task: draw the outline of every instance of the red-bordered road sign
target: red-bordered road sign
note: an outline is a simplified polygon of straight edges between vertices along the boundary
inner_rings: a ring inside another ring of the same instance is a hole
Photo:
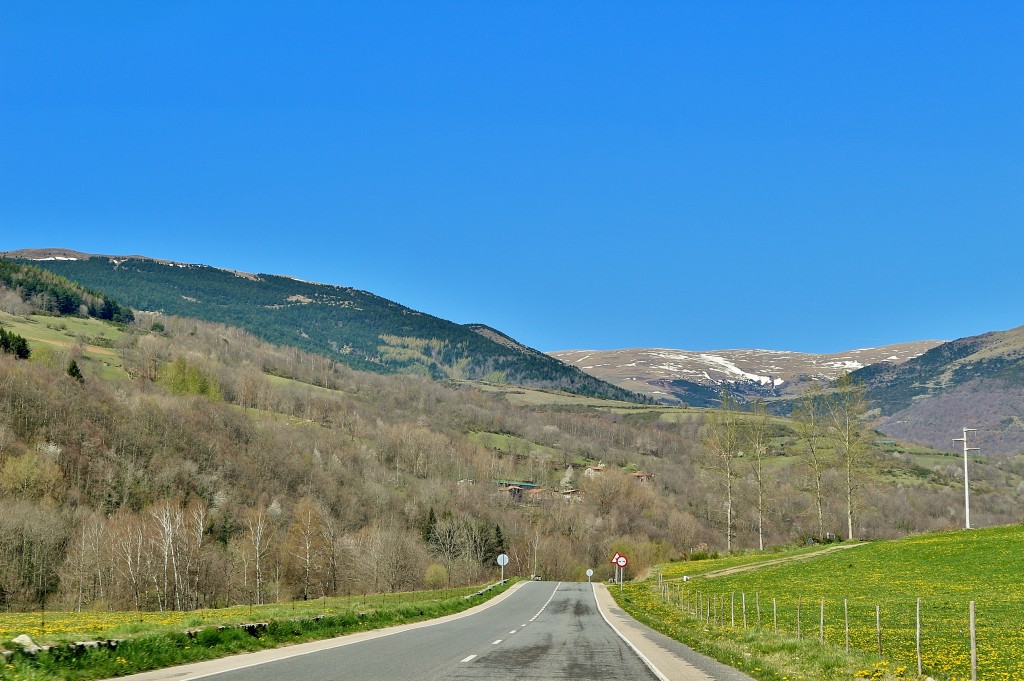
[[[621,553],[616,552],[612,558],[610,563],[619,567],[626,567],[628,563],[627,557],[620,554]]]

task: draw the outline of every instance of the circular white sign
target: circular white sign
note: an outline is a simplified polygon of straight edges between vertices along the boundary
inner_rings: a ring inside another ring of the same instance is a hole
[[[626,567],[628,563],[627,557],[623,556],[619,556],[618,560],[617,558],[617,563],[619,567]]]
[[[586,570],[586,574],[588,577],[592,577],[594,573],[593,569],[588,569]]]
[[[509,558],[506,554],[502,553],[497,558],[497,564],[503,567],[508,564]]]

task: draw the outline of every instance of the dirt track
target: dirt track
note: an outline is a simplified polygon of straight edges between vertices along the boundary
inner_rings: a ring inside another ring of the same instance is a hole
[[[850,544],[838,544],[832,545],[815,552],[801,555],[784,557],[747,565],[737,566],[709,572],[698,576],[702,578],[716,578],[782,564],[813,559],[832,552],[854,548],[865,545],[866,541]]]

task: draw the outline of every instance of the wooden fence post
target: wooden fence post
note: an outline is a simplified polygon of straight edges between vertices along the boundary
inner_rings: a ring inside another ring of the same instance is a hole
[[[743,625],[743,629],[746,630],[747,628],[747,616],[745,596],[745,592],[742,592],[742,609]]]
[[[777,600],[774,596],[772,600],[773,602],[773,632],[776,636],[778,634],[777,621]]]
[[[848,599],[844,597],[844,617],[845,639],[845,645],[846,653],[849,654],[850,650],[849,620],[848,611]]]
[[[880,659],[883,655],[882,636],[882,632],[880,620],[880,606],[876,604],[876,629],[877,637],[878,653]]]
[[[731,627],[735,629],[735,592],[731,592]]]
[[[801,609],[802,597],[798,596],[797,611],[797,632],[798,640],[802,639],[801,620]]]
[[[824,644],[825,640],[824,619],[825,603],[825,599],[822,597],[820,605],[820,615],[819,630],[820,634],[819,638],[821,643]]]
[[[970,632],[971,654],[971,677],[972,681],[977,681],[977,659],[976,636],[976,624],[975,601],[970,601]]]
[[[918,676],[922,676],[922,663],[921,640],[921,600],[919,596],[916,601],[916,642],[917,664],[917,670]]]
[[[757,614],[757,625],[759,629],[762,625],[761,616],[761,612],[759,598],[759,592],[755,592],[755,598]]]

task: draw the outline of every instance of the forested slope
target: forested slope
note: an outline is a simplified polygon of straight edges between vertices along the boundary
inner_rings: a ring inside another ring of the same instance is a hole
[[[869,397],[881,412],[879,427],[890,435],[941,448],[952,448],[952,438],[960,436],[964,426],[976,429],[973,445],[980,446],[985,454],[1015,454],[1024,452],[1024,376],[1024,327],[954,340],[936,347],[916,358],[899,365],[879,364],[859,369],[853,375],[867,387]]]
[[[413,373],[438,378],[482,379],[639,402],[641,397],[589,375],[540,352],[515,343],[500,343],[468,327],[422,313],[358,289],[311,283],[277,275],[245,275],[207,266],[175,264],[137,257],[117,258],[94,256],[81,259],[27,261],[95,289],[106,291],[133,308],[198,318],[243,328],[271,343],[286,345],[321,354],[358,369],[389,373]]]

